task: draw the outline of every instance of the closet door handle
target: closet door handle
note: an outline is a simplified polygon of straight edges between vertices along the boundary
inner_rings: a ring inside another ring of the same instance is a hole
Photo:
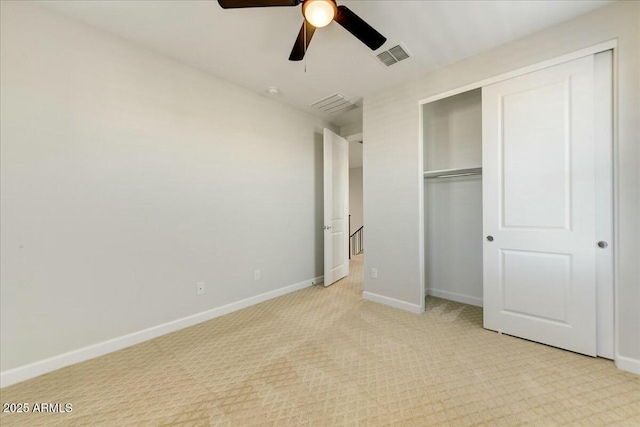
[[[492,242],[494,240],[493,236],[490,235],[486,237],[487,241]]]

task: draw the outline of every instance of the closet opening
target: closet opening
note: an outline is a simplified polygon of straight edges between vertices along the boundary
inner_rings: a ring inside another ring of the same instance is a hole
[[[590,52],[581,51],[466,86],[464,92],[455,90],[420,101],[421,187],[422,282],[421,293],[423,310],[429,296],[481,307],[483,311],[483,328],[591,356],[614,358],[614,226],[613,51],[596,45]]]
[[[482,219],[482,107],[481,88],[473,90],[425,104],[422,109],[423,139],[424,215],[425,246],[424,256],[425,274],[424,286],[426,295],[482,307],[483,300]]]

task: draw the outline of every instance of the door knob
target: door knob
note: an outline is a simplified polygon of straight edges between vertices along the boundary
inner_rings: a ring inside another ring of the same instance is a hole
[[[493,236],[490,235],[486,237],[487,241],[492,242],[494,240]]]
[[[603,248],[603,249],[608,247],[608,243],[604,241],[599,241],[597,244],[599,248]]]

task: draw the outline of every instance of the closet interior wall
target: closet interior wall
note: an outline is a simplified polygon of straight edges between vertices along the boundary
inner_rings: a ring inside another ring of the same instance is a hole
[[[482,307],[483,294],[482,185],[481,173],[482,157],[482,115],[481,88],[423,105],[423,115],[424,171],[427,175],[424,180],[425,222],[425,282],[426,294]],[[465,176],[444,176],[458,174]],[[433,171],[443,171],[442,174]]]

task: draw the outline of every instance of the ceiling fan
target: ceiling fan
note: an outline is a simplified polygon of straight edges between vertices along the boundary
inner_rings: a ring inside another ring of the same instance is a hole
[[[302,4],[303,23],[289,58],[290,61],[299,61],[303,59],[316,28],[324,27],[334,20],[372,50],[376,50],[386,42],[386,38],[345,6],[337,6],[335,0],[217,0],[221,7],[225,9],[238,8],[266,7],[281,6],[295,6]]]

